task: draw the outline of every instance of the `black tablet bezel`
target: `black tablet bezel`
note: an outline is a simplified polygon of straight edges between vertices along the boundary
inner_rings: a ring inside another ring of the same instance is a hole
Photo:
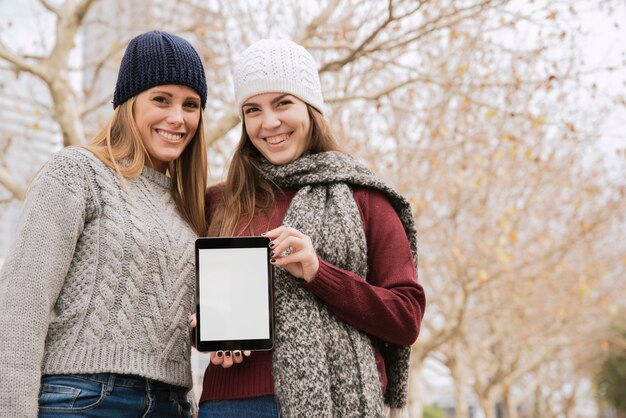
[[[198,351],[203,351],[262,350],[270,350],[273,348],[274,334],[274,308],[273,285],[273,267],[269,261],[270,257],[269,238],[253,236],[255,237],[220,237],[198,238],[195,243],[196,279],[196,312],[197,326],[195,334],[196,338],[196,347]],[[264,339],[216,340],[204,341],[200,340],[201,319],[200,292],[199,255],[201,249],[232,249],[236,248],[266,248],[268,283],[267,295],[269,299],[269,339]]]

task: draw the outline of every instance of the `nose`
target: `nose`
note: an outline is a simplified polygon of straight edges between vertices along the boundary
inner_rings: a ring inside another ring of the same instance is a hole
[[[169,111],[166,120],[168,124],[175,126],[179,126],[183,124],[184,122],[183,114],[183,110],[182,107],[178,106],[172,106]]]
[[[271,111],[267,111],[263,113],[263,115],[262,124],[264,129],[272,129],[276,128],[280,126],[281,122],[278,116],[275,112]]]

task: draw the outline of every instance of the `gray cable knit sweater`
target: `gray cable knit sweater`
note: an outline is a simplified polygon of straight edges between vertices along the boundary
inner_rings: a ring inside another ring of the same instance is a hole
[[[193,259],[195,234],[178,212],[170,192],[170,178],[146,167],[139,178],[127,181],[128,193],[124,191],[116,174],[85,149],[69,148],[56,154],[33,182],[25,201],[16,240],[0,273],[0,417],[36,417],[41,374],[56,374],[112,372],[138,375],[180,386],[191,387],[190,350],[187,317],[193,309],[195,284]]]

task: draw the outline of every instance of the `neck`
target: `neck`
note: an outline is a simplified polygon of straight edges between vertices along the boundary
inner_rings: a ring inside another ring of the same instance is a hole
[[[155,161],[150,158],[148,160],[147,158],[145,165],[160,173],[165,174],[169,166],[169,163],[161,161]]]

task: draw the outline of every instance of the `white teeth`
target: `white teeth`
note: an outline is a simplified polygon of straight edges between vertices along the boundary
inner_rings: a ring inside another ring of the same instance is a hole
[[[283,142],[289,138],[289,134],[283,134],[279,135],[271,137],[266,137],[266,141],[270,144],[277,144]]]
[[[183,134],[172,134],[161,130],[157,130],[157,133],[162,136],[168,139],[168,140],[177,141],[181,140],[183,136]]]

